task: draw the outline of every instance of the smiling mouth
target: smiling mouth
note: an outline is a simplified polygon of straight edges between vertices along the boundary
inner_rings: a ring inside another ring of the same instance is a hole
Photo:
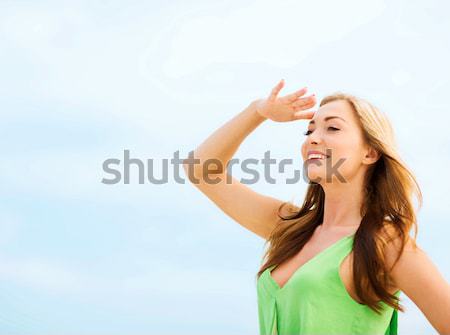
[[[307,160],[309,161],[316,160],[324,160],[330,157],[329,155],[315,154],[311,154],[309,155]]]

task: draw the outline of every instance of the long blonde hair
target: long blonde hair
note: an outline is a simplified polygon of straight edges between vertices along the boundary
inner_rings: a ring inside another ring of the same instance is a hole
[[[394,136],[393,129],[386,115],[372,104],[365,100],[346,93],[338,92],[327,96],[320,101],[320,106],[335,100],[345,100],[350,104],[363,133],[364,141],[380,153],[380,157],[366,172],[364,184],[364,199],[361,211],[362,221],[354,236],[353,251],[353,277],[356,293],[362,302],[377,313],[381,313],[382,307],[371,293],[373,293],[388,305],[403,312],[403,307],[396,296],[388,292],[387,287],[391,284],[389,274],[392,268],[388,269],[385,260],[385,247],[393,238],[400,237],[401,249],[392,267],[396,264],[409,240],[415,248],[418,229],[416,221],[416,212],[413,202],[414,193],[418,200],[418,210],[422,205],[422,193],[414,175],[400,158]],[[263,264],[257,274],[258,278],[265,270],[273,265],[279,264],[297,254],[311,237],[315,229],[323,220],[325,194],[320,183],[310,183],[307,188],[304,202],[300,208],[289,202],[284,202],[278,209],[279,222],[264,245],[269,245],[263,256]],[[281,215],[281,209],[285,206],[291,214],[286,216]],[[409,239],[409,233],[414,226],[414,239]],[[393,236],[387,233],[387,228],[394,232]]]

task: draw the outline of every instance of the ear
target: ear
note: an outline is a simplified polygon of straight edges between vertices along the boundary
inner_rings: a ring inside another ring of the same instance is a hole
[[[381,156],[381,154],[376,150],[372,147],[368,147],[366,151],[365,155],[363,159],[363,163],[371,165],[369,164],[371,164],[375,163]]]

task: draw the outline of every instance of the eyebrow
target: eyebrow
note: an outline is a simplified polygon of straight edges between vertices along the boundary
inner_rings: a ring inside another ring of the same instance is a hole
[[[338,116],[328,116],[324,118],[324,120],[325,122],[331,119],[338,118],[344,121],[345,123],[346,121],[344,119]],[[308,123],[311,124],[315,124],[315,122],[316,121],[312,120]]]

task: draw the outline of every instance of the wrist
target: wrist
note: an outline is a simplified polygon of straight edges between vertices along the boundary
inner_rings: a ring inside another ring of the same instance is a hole
[[[258,100],[254,100],[249,106],[252,111],[252,112],[261,122],[267,119],[266,117],[261,114],[259,109],[260,103],[265,99],[256,99]]]

